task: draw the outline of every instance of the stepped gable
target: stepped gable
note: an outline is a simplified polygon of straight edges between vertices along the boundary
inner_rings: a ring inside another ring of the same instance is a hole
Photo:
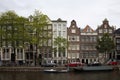
[[[114,29],[114,27],[109,25],[109,22],[106,17],[103,21],[103,23],[99,26],[98,27],[96,30],[101,29],[106,29],[104,28],[109,29],[107,28],[111,29]]]
[[[77,27],[76,22],[77,21],[73,20],[72,19],[70,27],[74,27],[72,26]]]

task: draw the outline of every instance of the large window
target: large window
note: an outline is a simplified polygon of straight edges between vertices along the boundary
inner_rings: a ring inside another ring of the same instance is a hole
[[[5,60],[9,60],[10,56],[10,51],[9,53],[10,49],[4,48],[3,50],[3,54],[2,58]]]
[[[69,45],[69,48],[67,49],[72,50],[79,50],[79,44],[77,45]]]
[[[23,49],[19,48],[21,49],[17,49],[17,59],[21,59],[19,60],[23,59]]]
[[[104,29],[104,33],[107,33],[108,32],[107,29]]]
[[[52,46],[52,40],[50,38],[48,41],[48,46]]]
[[[99,29],[99,33],[102,33],[102,29]]]
[[[112,29],[109,29],[109,33],[112,33]]]
[[[116,42],[119,43],[120,43],[120,39],[116,39]]]

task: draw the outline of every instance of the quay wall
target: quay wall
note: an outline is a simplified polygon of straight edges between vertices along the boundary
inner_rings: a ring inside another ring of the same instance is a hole
[[[20,72],[24,71],[24,72],[28,71],[32,71],[36,72],[39,71],[43,71],[45,69],[52,69],[50,68],[58,70],[68,69],[66,67],[0,67],[0,71],[19,71]],[[118,66],[113,66],[113,69],[116,70],[120,70],[120,65],[116,65]],[[73,67],[72,68],[68,68],[72,71]]]
[[[24,72],[28,71],[32,71],[36,72],[39,71],[43,71],[45,69],[51,69],[51,68],[60,70],[61,69],[66,69],[66,67],[0,67],[0,71],[17,71],[21,72],[24,71]]]

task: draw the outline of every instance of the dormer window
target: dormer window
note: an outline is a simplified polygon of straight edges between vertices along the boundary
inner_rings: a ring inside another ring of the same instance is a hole
[[[104,28],[107,28],[107,25],[104,25]]]
[[[72,27],[74,28],[76,26],[73,25]]]

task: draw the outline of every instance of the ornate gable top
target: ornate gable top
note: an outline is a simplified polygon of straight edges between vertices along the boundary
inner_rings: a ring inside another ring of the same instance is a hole
[[[65,20],[61,20],[63,19],[59,18],[56,20],[52,20],[52,22],[68,22]]]
[[[103,24],[108,24],[109,22],[106,17],[103,21]]]
[[[76,26],[76,21],[74,20],[71,21],[71,26],[74,26],[72,25]]]
[[[60,18],[58,18],[57,21],[62,21],[62,19]]]

